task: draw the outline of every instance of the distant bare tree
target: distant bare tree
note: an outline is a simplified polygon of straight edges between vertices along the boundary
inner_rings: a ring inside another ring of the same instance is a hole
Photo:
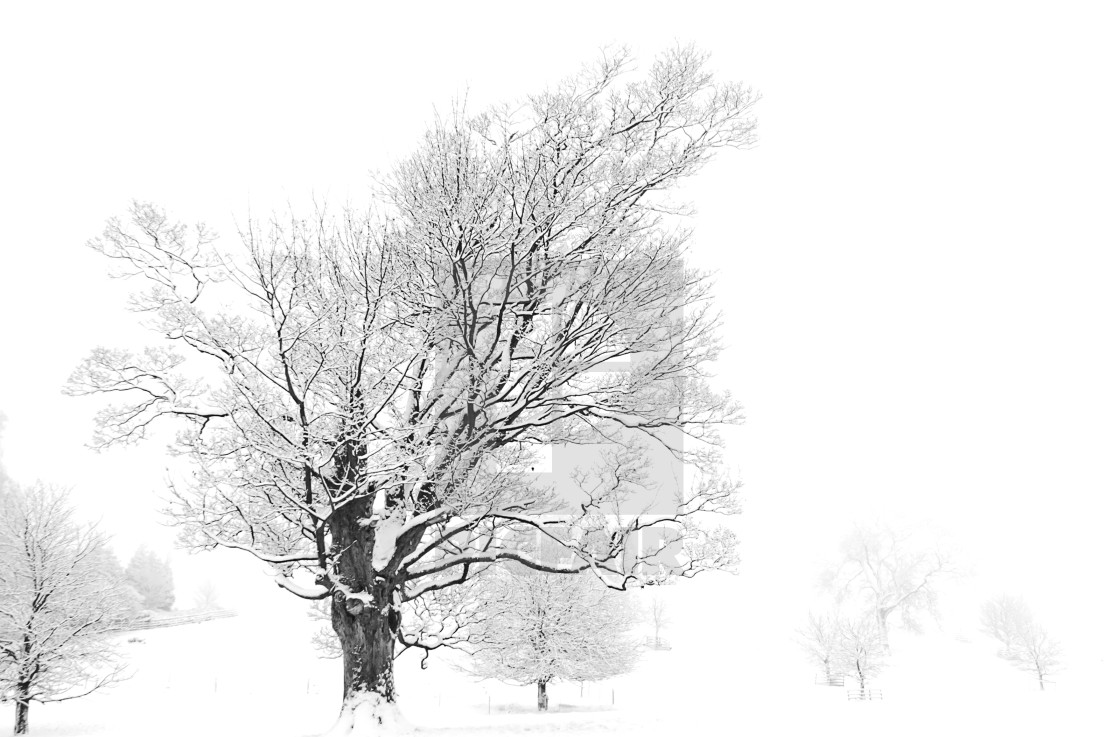
[[[837,620],[836,636],[838,660],[843,672],[856,678],[859,682],[861,691],[865,689],[868,681],[880,673],[886,665],[887,652],[881,638],[878,622],[869,617],[858,619],[843,619]]]
[[[648,610],[648,614],[654,628],[654,647],[660,647],[661,641],[660,637],[662,629],[672,621],[668,612],[668,606],[663,597],[656,594],[651,599]]]
[[[1034,673],[1037,677],[1040,689],[1044,691],[1046,678],[1059,669],[1062,652],[1060,644],[1049,636],[1045,629],[1034,622],[1032,614],[1022,598],[1005,595],[986,602],[981,611],[981,630],[1001,643],[1001,648],[998,655],[1019,669]]]
[[[0,679],[0,693],[16,702],[15,734],[27,733],[30,702],[63,701],[83,696],[116,680],[122,672],[106,634],[128,616],[122,581],[106,564],[108,553],[105,537],[93,529],[76,524],[65,491],[39,484],[28,488],[10,488],[0,496]]]
[[[166,558],[162,558],[142,544],[130,560],[125,570],[127,582],[141,595],[145,609],[170,610],[174,602],[174,586],[173,573],[169,562]]]
[[[537,686],[538,710],[548,710],[547,684],[556,681],[596,681],[620,675],[632,669],[639,656],[637,644],[629,634],[634,620],[625,594],[602,588],[588,575],[565,576],[522,569],[498,571],[482,580],[478,595],[488,616],[477,625],[474,652],[474,674],[511,683]]]
[[[308,617],[318,625],[312,635],[312,645],[319,657],[326,659],[340,658],[342,653],[338,638],[331,628],[330,602],[325,600],[312,601],[307,613]]]
[[[815,615],[810,613],[807,624],[797,630],[797,639],[812,663],[823,670],[826,680],[844,673],[840,655],[840,634],[839,623],[836,615]]]
[[[206,579],[196,589],[194,598],[196,607],[203,610],[211,610],[219,608],[218,589],[212,580]]]
[[[873,617],[879,628],[884,645],[888,644],[889,622],[896,614],[908,630],[921,631],[918,615],[922,612],[937,614],[937,592],[935,586],[939,579],[957,571],[951,556],[939,549],[928,549],[913,545],[909,536],[882,525],[869,527],[859,526],[843,541],[841,562],[822,576],[822,585],[836,595],[838,601],[853,601]]]

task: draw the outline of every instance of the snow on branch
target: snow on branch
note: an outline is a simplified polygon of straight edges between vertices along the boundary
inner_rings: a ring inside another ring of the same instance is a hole
[[[137,204],[90,244],[121,274],[142,283],[133,303],[162,344],[143,351],[96,348],[76,370],[67,391],[115,402],[98,413],[96,443],[102,447],[142,440],[161,422],[179,428],[172,448],[192,469],[174,488],[172,513],[184,544],[241,549],[275,566],[278,585],[302,598],[330,597],[334,626],[343,638],[370,631],[422,649],[449,639],[438,630],[402,630],[401,608],[443,601],[485,569],[505,565],[585,578],[615,588],[736,565],[735,539],[728,530],[706,524],[713,516],[736,513],[740,484],[724,472],[718,429],[741,416],[738,404],[706,383],[719,351],[719,318],[712,306],[712,278],[686,264],[689,237],[671,193],[721,149],[749,146],[754,139],[753,92],[739,84],[716,82],[696,48],[684,46],[662,53],[644,77],[633,76],[625,53],[609,54],[602,64],[520,104],[440,120],[379,184],[368,208],[333,211],[324,207],[246,223],[236,234],[240,251],[221,251],[208,227],[183,227],[153,205]],[[532,473],[532,447],[544,443],[591,452],[574,476],[579,499],[568,498],[552,477]],[[662,486],[651,472],[657,452],[695,469],[698,481],[658,515],[644,501]],[[533,539],[556,547],[562,556],[544,555]],[[626,371],[605,370],[625,357]]]
[[[38,483],[27,488],[10,486],[0,492],[0,691],[16,702],[17,734],[25,730],[30,702],[62,701],[80,697],[120,680],[125,669],[107,635],[132,618],[123,572],[109,550],[106,538],[95,529],[79,525],[75,520],[66,491]]]

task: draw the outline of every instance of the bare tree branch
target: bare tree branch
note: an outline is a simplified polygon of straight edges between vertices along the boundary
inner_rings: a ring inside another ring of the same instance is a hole
[[[97,447],[140,441],[165,420],[181,428],[172,447],[194,470],[173,488],[173,514],[187,546],[241,549],[274,566],[277,584],[303,598],[330,597],[332,626],[347,643],[347,674],[391,701],[390,671],[367,671],[393,654],[393,642],[427,649],[435,640],[402,636],[403,608],[433,606],[490,564],[516,562],[541,571],[590,574],[612,588],[736,565],[736,543],[729,530],[698,524],[700,519],[736,511],[739,485],[722,470],[718,427],[741,416],[737,403],[707,385],[707,368],[720,352],[709,276],[685,265],[688,235],[668,194],[722,148],[748,146],[754,139],[753,93],[739,84],[716,83],[696,49],[682,46],[659,56],[644,79],[630,79],[624,52],[521,104],[438,121],[411,154],[380,185],[369,209],[290,215],[240,228],[241,252],[221,252],[208,229],[177,224],[155,205],[135,204],[127,220],[113,220],[91,246],[111,259],[119,274],[148,283],[133,302],[164,344],[141,352],[99,348],[73,373],[67,390],[74,395],[104,395],[119,402],[98,414]],[[598,447],[601,462],[585,464],[573,482],[579,497],[529,473],[534,447]],[[645,514],[661,485],[646,472],[656,452],[693,466],[698,481],[661,514]],[[541,536],[560,546],[569,559],[554,565],[526,544]],[[639,542],[662,529],[661,549],[641,549]],[[626,372],[602,371],[622,357],[630,361]]]

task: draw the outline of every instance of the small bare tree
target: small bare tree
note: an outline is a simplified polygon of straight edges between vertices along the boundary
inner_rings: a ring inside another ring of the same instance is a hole
[[[29,703],[67,700],[83,696],[116,680],[122,672],[106,635],[129,616],[123,581],[105,564],[109,554],[105,537],[93,529],[76,524],[65,491],[39,484],[28,488],[11,488],[0,496],[0,679],[0,692],[16,702],[15,735],[28,732]]]
[[[650,602],[648,609],[648,616],[654,627],[654,647],[658,649],[661,645],[661,632],[671,621],[667,603],[661,595],[654,594]]]
[[[822,669],[827,683],[831,682],[834,677],[843,675],[843,669],[840,657],[840,643],[839,622],[835,614],[825,615],[815,615],[810,613],[807,624],[797,630],[797,640],[812,663]]]
[[[213,610],[219,608],[219,595],[217,585],[212,581],[208,579],[202,582],[197,588],[195,592],[194,599],[196,607],[203,610]]]
[[[477,625],[473,641],[473,672],[479,676],[521,685],[537,685],[538,710],[548,710],[547,684],[557,681],[596,681],[620,675],[632,669],[639,656],[637,642],[629,635],[635,621],[625,594],[600,587],[589,575],[564,576],[527,570],[498,570],[482,580],[478,596],[488,616]]]
[[[879,628],[884,645],[888,645],[889,622],[897,614],[906,629],[921,631],[918,615],[923,612],[937,615],[937,591],[935,586],[938,580],[957,571],[949,554],[939,549],[929,549],[913,545],[909,535],[897,532],[889,527],[879,526],[859,526],[845,539],[841,547],[842,559],[837,566],[826,571],[822,577],[822,585],[836,595],[838,601],[853,600],[873,617]]]
[[[1047,677],[1060,669],[1062,649],[1059,643],[1050,637],[1046,630],[1034,622],[1033,616],[1028,607],[1021,598],[1004,595],[987,602],[981,609],[981,630],[1001,643],[998,655],[1016,667],[1036,675],[1040,690],[1044,690]]]
[[[878,623],[874,618],[867,617],[859,619],[837,619],[836,637],[838,660],[843,672],[856,678],[859,682],[861,693],[866,691],[867,682],[880,673],[886,665],[887,652],[882,640]]]

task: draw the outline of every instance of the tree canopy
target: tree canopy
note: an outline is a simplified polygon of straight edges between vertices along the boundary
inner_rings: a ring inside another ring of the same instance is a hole
[[[473,672],[477,675],[522,685],[538,684],[538,707],[547,710],[546,684],[557,681],[597,681],[620,675],[632,669],[638,659],[638,646],[630,631],[636,622],[635,614],[626,595],[601,586],[586,574],[562,576],[534,571],[513,569],[488,576],[477,590],[478,604],[487,614],[477,625],[473,639]]]
[[[697,524],[703,516],[737,511],[737,482],[722,469],[717,426],[738,418],[737,404],[708,385],[706,367],[718,356],[718,315],[710,305],[710,277],[685,264],[686,231],[667,193],[722,149],[747,146],[753,140],[755,95],[737,83],[716,83],[696,49],[682,46],[663,54],[637,79],[626,53],[612,54],[544,93],[470,117],[459,111],[431,127],[414,152],[377,185],[370,207],[281,217],[242,227],[240,251],[223,250],[208,226],[184,226],[155,205],[139,203],[90,243],[124,275],[144,282],[131,304],[163,341],[147,349],[96,348],[70,378],[69,393],[110,395],[119,401],[98,413],[96,442],[104,447],[141,441],[160,420],[181,422],[173,450],[191,463],[191,476],[176,483],[174,512],[186,545],[242,549],[274,567],[278,584],[304,599],[331,598],[333,629],[343,641],[347,694],[366,689],[392,701],[391,644],[429,648],[444,644],[441,637],[407,637],[401,613],[499,563],[515,562],[540,571],[590,574],[614,589],[643,580],[654,555],[627,546],[641,530],[668,525],[679,550],[666,573],[686,576],[736,563],[735,540],[725,528]],[[597,460],[581,470],[574,499],[529,474],[535,448],[544,444],[593,446]],[[650,442],[692,467],[694,484],[676,492],[666,511],[648,515]],[[535,531],[570,553],[561,563],[546,562],[522,543]],[[627,357],[627,371],[603,371],[604,364]]]
[[[1062,647],[1036,620],[1023,598],[1003,595],[984,603],[981,612],[981,627],[983,632],[999,641],[1001,645],[998,655],[1017,668],[1032,673],[1037,677],[1040,690],[1044,690],[1047,677],[1059,670],[1061,665]]]
[[[916,542],[912,536],[884,525],[856,526],[841,544],[841,563],[822,574],[822,585],[833,592],[839,600],[853,602],[877,622],[885,642],[891,618],[898,617],[906,628],[920,632],[919,616],[924,612],[937,615],[938,592],[937,586],[941,580],[957,571],[952,557],[940,547],[928,547]]]
[[[65,491],[41,484],[25,488],[12,487],[0,494],[0,693],[16,702],[15,734],[27,732],[30,701],[58,701],[82,696],[115,680],[122,670],[105,636],[130,618],[128,597],[103,535],[76,522]]]

